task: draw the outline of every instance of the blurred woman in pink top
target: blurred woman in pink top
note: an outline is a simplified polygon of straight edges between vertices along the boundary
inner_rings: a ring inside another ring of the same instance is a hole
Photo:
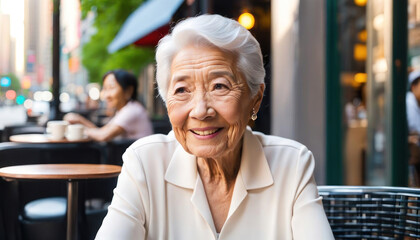
[[[137,100],[137,78],[132,74],[123,70],[114,70],[106,73],[103,78],[103,87],[101,93],[106,102],[108,107],[116,111],[112,119],[102,127],[97,127],[94,123],[80,115],[75,113],[69,113],[64,116],[64,120],[68,121],[71,124],[83,124],[86,128],[85,133],[92,139],[98,141],[108,141],[115,138],[134,139],[138,139],[145,136],[151,135],[153,132],[152,125],[150,121],[146,110]]]

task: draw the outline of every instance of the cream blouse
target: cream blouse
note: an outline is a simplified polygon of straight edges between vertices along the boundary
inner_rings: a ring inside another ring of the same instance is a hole
[[[139,140],[129,147],[123,156],[124,163],[109,211],[96,237],[97,240],[114,239],[132,240],[153,239],[195,240],[220,239],[274,239],[334,239],[319,196],[313,175],[314,167],[314,159],[312,153],[304,146],[294,141],[278,137],[265,135],[247,129],[244,134],[241,164],[236,180],[228,216],[220,233],[216,232],[202,182],[197,170],[196,157],[186,152],[175,138],[172,132],[167,135],[153,135]]]

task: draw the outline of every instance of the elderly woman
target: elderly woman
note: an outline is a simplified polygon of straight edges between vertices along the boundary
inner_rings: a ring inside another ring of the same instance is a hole
[[[99,141],[109,141],[113,139],[138,139],[142,137],[150,135],[154,132],[146,110],[137,99],[137,80],[134,75],[124,70],[118,69],[118,70],[108,71],[103,77],[103,87],[101,93],[107,104],[107,107],[116,113],[108,123],[101,127],[97,127],[94,123],[80,115],[75,113],[69,113],[64,116],[64,120],[65,120],[72,124],[83,124],[86,128],[86,134],[92,139]]]
[[[265,74],[259,44],[249,32],[235,21],[216,15],[203,15],[182,21],[173,29],[172,33],[161,40],[156,52],[157,68],[157,80],[161,97],[165,100],[173,131],[167,135],[155,135],[141,139],[128,148],[123,157],[124,163],[109,211],[95,239],[308,239],[334,239],[324,212],[313,175],[314,161],[312,154],[305,146],[290,140],[254,132],[247,128],[247,121],[256,119],[263,95]]]

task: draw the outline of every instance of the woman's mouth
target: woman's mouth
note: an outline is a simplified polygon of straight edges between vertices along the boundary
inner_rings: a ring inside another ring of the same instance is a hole
[[[214,134],[222,129],[223,128],[216,128],[218,129],[204,130],[192,130],[190,131],[197,135],[202,136],[208,136]]]

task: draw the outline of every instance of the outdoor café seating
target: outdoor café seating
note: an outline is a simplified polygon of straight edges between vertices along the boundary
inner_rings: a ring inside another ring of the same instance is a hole
[[[3,130],[2,128],[1,137],[1,141],[4,142],[8,142],[10,137],[10,136],[14,135],[25,134],[33,134],[38,133],[36,134],[41,134],[45,133],[46,129],[45,127],[34,124],[28,123],[26,124],[19,125],[5,126]]]
[[[319,193],[323,198],[324,209],[336,239],[420,239],[420,189],[399,187],[338,186],[318,186]],[[66,190],[64,182],[39,181],[15,182],[9,182],[0,178],[0,240],[29,239],[64,239],[66,230],[65,205]],[[109,142],[94,142],[57,144],[45,143],[0,143],[0,167],[28,164],[68,163],[100,163],[122,165],[121,157],[127,147],[132,144],[134,140],[116,140]],[[116,183],[116,179],[92,180],[81,185],[79,218],[82,239],[93,239],[106,213],[106,207],[112,196],[112,191]],[[102,199],[102,208],[96,208],[84,203],[94,203],[95,199]],[[44,216],[36,215],[41,212],[45,212]]]
[[[125,151],[131,144],[135,142],[135,140],[131,139],[117,139],[107,142],[100,142],[96,143],[99,144],[102,148],[105,151],[102,153],[106,155],[102,158],[104,164],[110,164],[122,166],[122,156]]]
[[[5,234],[4,224],[3,220],[4,221],[2,217],[3,215],[3,211],[1,207],[0,208],[0,240],[4,240],[6,239]]]
[[[323,198],[323,203],[325,211],[336,239],[420,239],[420,189],[399,187],[378,187],[356,186],[318,186],[319,193]]]
[[[32,239],[65,239],[66,220],[62,205],[65,209],[66,184],[62,181],[33,181],[7,182],[1,178],[0,183],[1,200],[0,204],[3,215],[1,217],[4,224],[6,239],[28,239],[28,235]],[[67,143],[63,144],[41,143],[8,143],[0,143],[0,167],[29,164],[68,163],[101,163],[103,155],[102,149],[93,143]],[[81,200],[80,207],[80,211],[85,214],[84,204],[84,199],[100,197],[99,193],[91,194],[88,188],[94,188],[90,182],[83,182],[79,195]],[[86,235],[91,230],[85,229],[81,225],[81,232]],[[52,203],[58,206],[55,211],[51,211],[50,207]],[[86,218],[84,214],[80,214],[82,222]],[[98,213],[101,215],[105,215],[106,213]],[[107,191],[112,192],[112,188]],[[109,195],[113,193],[103,193]]]

